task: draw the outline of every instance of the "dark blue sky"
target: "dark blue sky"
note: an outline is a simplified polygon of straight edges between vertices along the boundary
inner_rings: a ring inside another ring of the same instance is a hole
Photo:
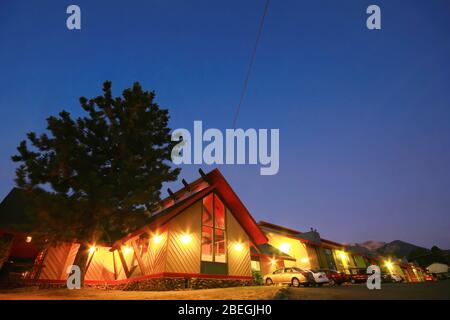
[[[274,176],[259,176],[259,166],[222,166],[221,170],[257,220],[263,219],[302,230],[314,226],[326,238],[344,242],[400,239],[429,247],[434,244],[450,249],[450,0],[398,0],[394,1],[336,0],[272,1],[247,93],[238,122],[240,128],[280,128],[280,173]],[[0,197],[4,197],[13,185],[14,167],[10,160],[16,146],[29,130],[43,131],[46,117],[64,108],[76,115],[81,114],[77,97],[98,95],[104,80],[112,80],[116,95],[139,80],[144,88],[156,90],[158,104],[171,110],[171,128],[185,127],[192,128],[193,120],[203,120],[205,127],[230,128],[263,7],[263,1],[176,1],[172,0],[144,1],[5,1],[0,3]],[[82,9],[82,30],[74,32],[66,29],[66,6],[77,3]],[[382,31],[369,31],[366,27],[366,7],[375,3],[382,8]],[[184,167],[182,176],[191,181],[198,176],[197,166]],[[177,190],[182,183],[170,185]]]

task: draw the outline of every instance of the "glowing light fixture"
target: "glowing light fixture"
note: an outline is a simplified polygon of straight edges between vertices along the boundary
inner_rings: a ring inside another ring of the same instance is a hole
[[[90,247],[89,250],[89,254],[91,254],[91,255],[95,253],[97,249],[94,245]]]
[[[155,235],[153,238],[154,245],[155,244],[159,244],[162,240],[163,239],[162,235]]]
[[[346,261],[348,258],[345,252],[341,251],[340,253],[339,251],[339,256],[342,261]]]
[[[386,260],[385,265],[389,270],[393,268],[393,263],[391,261],[387,261]]]
[[[30,243],[32,241],[32,237],[31,236],[27,236],[25,240],[27,242],[25,243]]]
[[[180,239],[181,239],[182,243],[185,244],[185,245],[190,243],[191,241],[192,240],[190,235],[188,234],[183,234]]]
[[[275,266],[277,264],[277,260],[273,258],[270,260],[270,264],[273,266]]]
[[[287,243],[281,243],[279,246],[279,250],[287,254],[289,253],[291,248],[291,244]]]
[[[133,249],[131,247],[127,246],[124,248],[124,254],[127,255],[131,253]]]
[[[305,257],[306,258],[301,258],[300,261],[302,263],[308,263],[309,262],[309,258]]]
[[[242,251],[243,247],[242,243],[238,242],[237,244],[236,242],[234,246],[235,250],[240,251]]]

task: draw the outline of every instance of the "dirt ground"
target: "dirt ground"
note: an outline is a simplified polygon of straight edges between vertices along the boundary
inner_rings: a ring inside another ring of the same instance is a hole
[[[171,291],[130,291],[87,289],[76,290],[62,289],[46,289],[40,290],[37,288],[24,288],[5,291],[0,291],[0,300],[234,300],[238,299],[247,300],[266,300],[275,299],[281,287],[265,287],[248,287],[228,288],[195,290]]]
[[[360,300],[399,299],[403,300],[426,299],[441,299],[450,300],[450,280],[434,283],[382,284],[381,290],[368,290],[364,284],[358,285],[348,285],[340,287],[295,288],[283,286],[241,287],[217,289],[170,291],[159,292],[151,291],[125,291],[89,289],[75,290],[62,289],[42,290],[35,288],[25,288],[6,291],[0,291],[0,300],[268,300],[272,299],[295,300]]]

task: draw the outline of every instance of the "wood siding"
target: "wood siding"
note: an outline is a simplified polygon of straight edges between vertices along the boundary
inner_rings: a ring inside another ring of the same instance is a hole
[[[63,280],[67,279],[67,268],[72,265],[79,247],[79,244],[71,243],[63,243],[55,246],[51,246],[48,250],[44,261],[42,270],[39,279],[46,280]]]
[[[226,209],[227,250],[228,274],[235,276],[251,276],[251,262],[249,241],[249,237],[228,209]],[[238,248],[237,248],[236,244],[242,245]]]
[[[169,222],[168,233],[167,259],[165,272],[188,273],[200,273],[201,241],[201,218],[202,202],[198,201],[194,204],[185,210]],[[181,238],[185,235],[189,235],[190,239],[189,243],[184,243]]]
[[[165,271],[167,247],[168,237],[168,233],[166,229],[156,235],[160,236],[160,241],[156,243],[154,239],[155,234],[150,237],[149,242],[147,253],[143,257],[145,275],[157,274]]]
[[[85,277],[86,280],[115,280],[114,268],[113,253],[109,251],[111,249],[108,247],[99,247],[93,256]]]

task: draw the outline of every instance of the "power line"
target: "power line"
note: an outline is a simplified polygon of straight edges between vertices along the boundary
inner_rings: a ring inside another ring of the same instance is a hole
[[[268,10],[270,0],[266,0],[264,9],[263,14],[261,18],[257,34],[256,39],[250,59],[246,75],[241,93],[238,105],[237,106],[235,115],[233,121],[233,128],[236,128],[237,121],[242,104],[246,94],[248,84],[252,69],[258,46],[261,36],[265,20]]]

